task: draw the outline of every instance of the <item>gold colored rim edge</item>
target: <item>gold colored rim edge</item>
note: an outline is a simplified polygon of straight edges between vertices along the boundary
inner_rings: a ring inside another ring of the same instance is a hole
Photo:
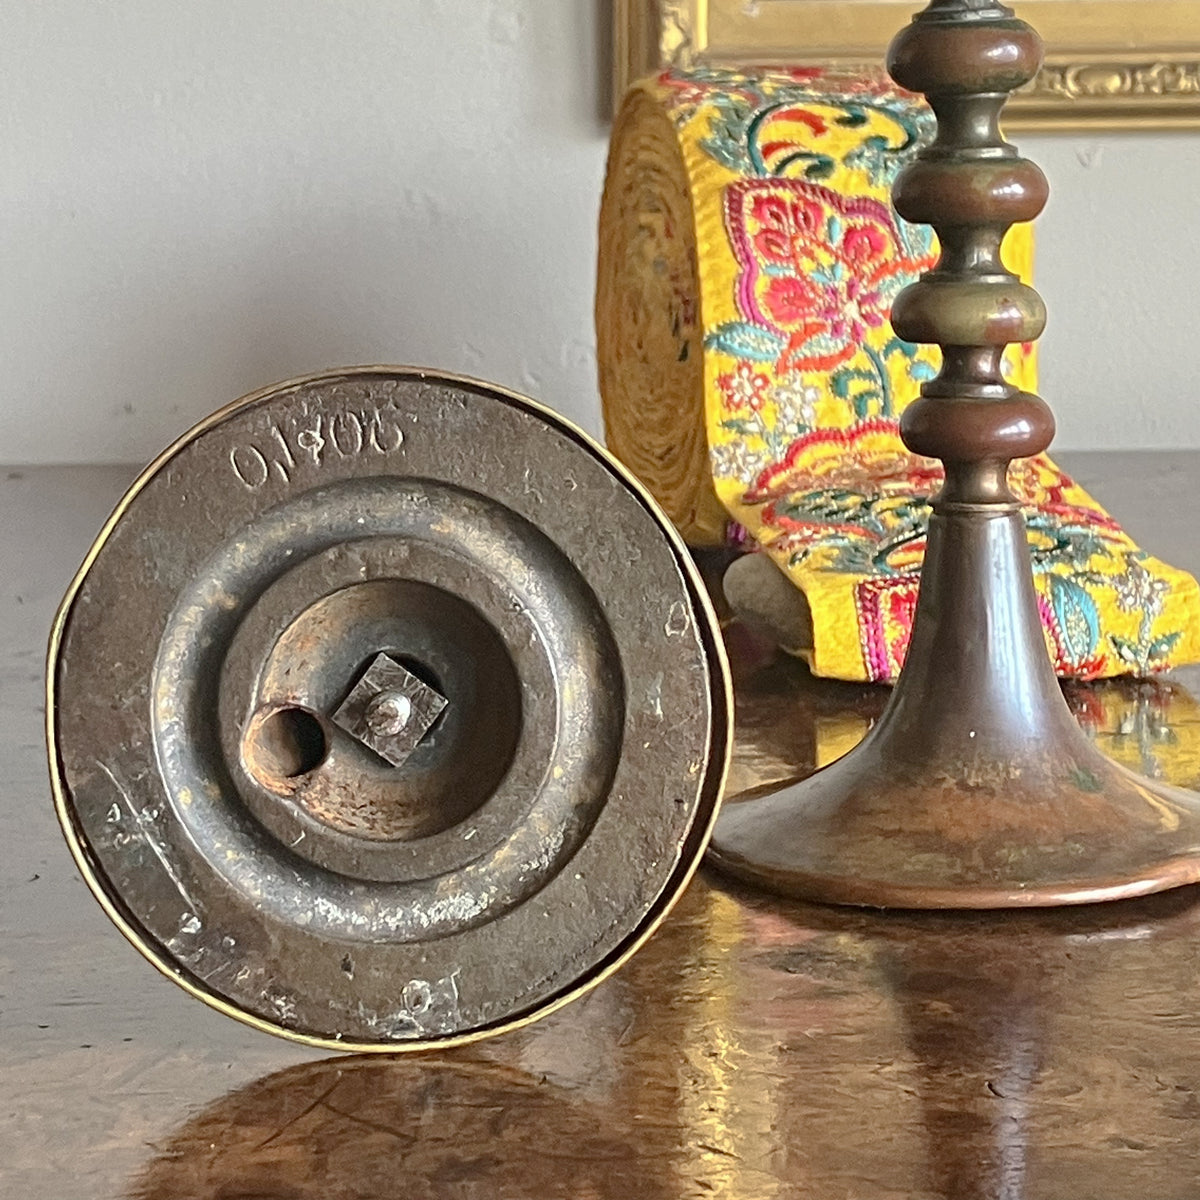
[[[105,913],[128,942],[163,976],[209,1007],[255,1030],[314,1048],[355,1053],[396,1055],[449,1049],[511,1032],[552,1014],[594,988],[622,967],[656,932],[681,897],[704,857],[720,808],[729,771],[733,742],[733,696],[731,672],[715,609],[687,547],[659,505],[634,475],[610,452],[578,425],[545,405],[505,387],[466,375],[410,366],[371,365],[324,371],[297,377],[256,390],[217,409],[173,441],[138,474],[99,531],[69,585],[52,624],[46,659],[46,739],[49,772],[56,816],[77,869]],[[126,917],[110,895],[73,818],[59,761],[56,712],[56,676],[63,635],[78,593],[114,528],[140,493],[170,460],[197,438],[240,410],[309,385],[380,373],[482,389],[536,415],[568,435],[605,465],[640,501],[665,535],[704,624],[702,633],[711,668],[714,715],[723,725],[710,739],[707,777],[700,807],[709,806],[706,822],[701,814],[686,843],[692,849],[690,861],[682,859],[645,923],[605,962],[566,991],[530,1011],[501,1023],[444,1038],[383,1044],[336,1039],[283,1028],[236,1006],[176,968],[136,923]]]

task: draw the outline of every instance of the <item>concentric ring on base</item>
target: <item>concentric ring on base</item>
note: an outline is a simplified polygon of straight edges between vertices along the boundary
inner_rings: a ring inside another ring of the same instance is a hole
[[[624,469],[585,435],[533,402],[478,382],[406,368],[360,368],[292,381],[249,396],[200,423],[145,471],[110,519],[63,602],[51,640],[47,716],[56,804],[69,844],[88,883],[121,930],[159,969],[212,1006],[260,1028],[319,1045],[387,1051],[468,1040],[523,1023],[564,1003],[614,970],[656,927],[694,870],[712,825],[730,750],[728,673],[715,620],[687,552],[660,511]],[[379,653],[405,666],[448,702],[404,763],[392,767],[330,718]]]

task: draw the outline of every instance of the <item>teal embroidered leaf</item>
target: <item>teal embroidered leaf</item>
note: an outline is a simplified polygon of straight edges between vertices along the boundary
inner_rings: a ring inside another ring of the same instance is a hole
[[[850,390],[852,383],[856,381],[875,382],[875,375],[861,368],[853,368],[843,367],[836,370],[830,378],[831,390],[838,399],[846,400],[850,399]]]
[[[821,333],[808,338],[799,349],[806,354],[824,355],[835,354],[842,350],[844,343],[825,333]],[[861,377],[873,378],[873,376],[866,375]]]
[[[765,363],[775,361],[786,346],[786,339],[770,330],[747,322],[734,321],[723,324],[706,336],[705,341],[706,348],[724,353],[736,358]]]
[[[903,220],[898,220],[898,226],[901,243],[910,258],[919,259],[929,256],[933,249],[933,235],[931,227],[915,225]]]
[[[1050,598],[1064,640],[1067,657],[1072,664],[1078,665],[1091,659],[1094,655],[1100,636],[1098,611],[1094,600],[1087,591],[1072,579],[1057,575],[1049,575]]]
[[[1182,631],[1177,631],[1160,637],[1151,642],[1148,651],[1148,660],[1157,662],[1166,659],[1182,636]]]
[[[817,181],[828,179],[835,172],[836,164],[834,160],[825,156],[819,156],[805,168],[804,174],[806,179]]]
[[[701,140],[700,146],[711,158],[727,169],[741,173],[748,171],[749,165],[744,149],[732,142],[716,137],[712,137]]]
[[[745,102],[731,97],[718,96],[715,101],[718,112],[709,127],[709,137],[701,141],[701,148],[719,162],[734,170],[748,170],[754,166],[749,149],[746,144],[748,129],[753,117],[753,112]]]
[[[729,419],[721,422],[721,427],[726,430],[743,437],[755,435],[759,431],[754,423],[750,421],[739,419]]]
[[[868,123],[868,118],[866,114],[862,109],[855,107],[849,107],[845,113],[837,118],[835,123],[841,126],[852,128],[859,128]]]
[[[925,382],[934,379],[938,373],[937,369],[932,364],[925,361],[918,361],[911,364],[909,370],[909,375],[912,380],[916,382]]]
[[[917,345],[894,336],[884,344],[882,353],[886,358],[895,353],[901,353],[909,358],[913,358],[917,351]]]
[[[1026,518],[1029,530],[1045,537],[1030,546],[1036,572],[1058,564],[1068,564],[1076,573],[1076,578],[1083,578],[1082,574],[1093,557],[1108,554],[1105,545],[1095,531],[1086,526],[1067,522],[1044,511],[1031,511]]]
[[[1116,635],[1110,635],[1110,639],[1121,661],[1129,666],[1140,667],[1141,661],[1136,646],[1127,640]]]
[[[831,176],[838,165],[833,158],[813,151],[795,150],[774,162],[768,171],[766,164],[762,163],[762,173],[768,173],[774,177],[783,177],[788,175],[789,171],[800,163],[807,163],[803,170],[804,177],[811,180],[822,180]]]

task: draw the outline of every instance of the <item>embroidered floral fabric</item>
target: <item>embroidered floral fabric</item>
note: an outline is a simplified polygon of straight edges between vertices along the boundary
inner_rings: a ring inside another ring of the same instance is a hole
[[[812,616],[811,666],[819,674],[851,680],[893,681],[902,665],[911,631],[931,496],[941,486],[941,465],[908,453],[898,434],[898,414],[938,368],[937,351],[895,338],[887,318],[895,295],[937,260],[932,233],[899,220],[890,206],[890,187],[898,171],[934,129],[927,108],[880,77],[825,74],[816,70],[737,73],[714,70],[664,75],[642,84],[626,107],[634,115],[615,133],[607,194],[620,188],[619,173],[637,177],[622,218],[638,235],[602,228],[601,264],[649,239],[664,250],[627,269],[669,276],[673,343],[660,352],[690,362],[692,322],[704,353],[695,375],[667,374],[661,404],[671,401],[681,445],[692,435],[681,426],[693,409],[669,395],[672,388],[701,387],[710,486],[735,538],[768,552],[805,594]],[[1084,678],[1153,672],[1200,659],[1200,591],[1194,579],[1144,554],[1106,512],[1045,455],[1014,464],[1011,481],[1025,507],[1043,628],[1059,674]],[[660,497],[687,533],[706,530],[702,492],[680,520],[679,481],[665,482],[666,457],[658,450],[640,463],[630,441],[643,436],[657,399],[614,385],[622,364],[606,362],[603,336],[601,375],[610,440]],[[647,226],[644,214],[658,212],[654,189],[669,193],[673,171],[690,198],[694,246],[681,258],[671,223]],[[1028,278],[1032,253],[1031,231],[1018,227],[1005,245],[1009,266]],[[1034,388],[1033,347],[1013,347],[1007,367],[1015,383]],[[647,157],[668,158],[661,129],[647,137],[641,126],[666,120],[676,163],[646,164]],[[696,298],[681,279],[679,262],[691,263]]]

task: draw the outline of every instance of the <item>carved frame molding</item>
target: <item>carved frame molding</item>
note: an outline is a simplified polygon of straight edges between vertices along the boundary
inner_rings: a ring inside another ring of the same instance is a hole
[[[1019,13],[1038,27],[1047,41],[1047,63],[1040,76],[1009,103],[1006,125],[1012,129],[1061,130],[1200,128],[1200,3],[1188,0],[1016,0]],[[634,79],[667,66],[719,65],[734,66],[797,62],[844,67],[880,63],[889,39],[919,6],[919,0],[675,0],[614,0],[615,78],[617,99]]]

